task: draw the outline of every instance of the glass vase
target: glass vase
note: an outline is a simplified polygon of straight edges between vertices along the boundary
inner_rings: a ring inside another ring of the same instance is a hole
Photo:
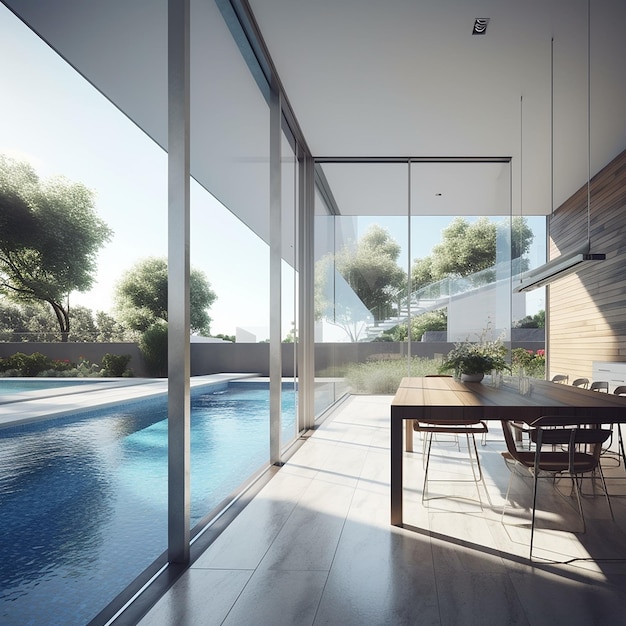
[[[525,396],[529,395],[531,391],[530,377],[529,377],[525,368],[520,368],[519,373],[518,388],[520,395]]]

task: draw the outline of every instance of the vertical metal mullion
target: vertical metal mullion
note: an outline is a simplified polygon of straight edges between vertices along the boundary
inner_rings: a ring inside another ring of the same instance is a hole
[[[270,387],[270,463],[281,464],[281,403],[282,381],[282,319],[281,287],[282,241],[281,172],[281,104],[280,93],[276,85],[272,83],[270,99],[270,209],[269,213],[270,233]]]
[[[313,429],[315,422],[314,389],[315,368],[314,357],[314,245],[314,167],[312,158],[308,155],[304,155],[300,162],[299,239],[299,333],[298,352],[299,390],[298,394],[299,414],[299,430]]]
[[[407,185],[407,199],[408,203],[407,212],[407,236],[408,240],[407,245],[408,254],[407,255],[407,298],[407,369],[409,377],[412,374],[411,369],[412,343],[411,325],[412,319],[412,308],[411,304],[412,284],[411,262],[412,254],[411,240],[412,236],[411,225],[412,227],[412,181],[411,177],[412,171],[412,164],[410,158],[407,163],[408,178]],[[397,315],[401,315],[400,310]]]
[[[189,280],[190,194],[190,91],[189,26],[190,0],[168,0],[168,559],[170,563],[189,563],[190,515],[190,406],[189,387],[190,365]]]

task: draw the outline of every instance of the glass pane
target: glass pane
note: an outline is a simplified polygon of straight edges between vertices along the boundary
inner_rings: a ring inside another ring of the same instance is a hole
[[[191,173],[207,187],[192,183],[191,265],[206,275],[216,296],[209,312],[211,317],[210,334],[222,338],[222,343],[192,337],[192,372],[194,376],[220,374],[207,380],[214,382],[203,388],[192,387],[191,440],[191,475],[192,527],[220,505],[246,481],[269,462],[269,171],[269,107],[251,68],[238,47],[218,7],[212,2],[192,4],[191,38]]]
[[[523,228],[524,222],[520,217],[511,218],[510,193],[510,168],[508,163],[414,163],[411,167],[412,212],[411,225],[411,265],[412,354],[434,359],[438,364],[455,342],[500,341],[510,349],[512,312],[521,306],[520,301],[512,296],[513,238],[525,250],[530,246],[529,233]],[[520,243],[515,236],[521,233],[524,238]]]
[[[316,208],[315,253],[316,325],[316,387],[320,400],[317,411],[349,390],[354,393],[389,393],[396,390],[402,376],[406,374],[407,344],[401,330],[408,312],[401,310],[400,303],[407,293],[408,231],[407,166],[400,164],[342,164],[323,164],[321,171],[331,193],[318,190]]]
[[[3,530],[1,584],[3,595],[2,615],[5,623],[50,623],[51,615],[50,598],[54,598],[54,619],[65,624],[86,624],[167,548],[167,463],[166,406],[164,402],[123,403],[102,409],[92,405],[102,393],[108,405],[113,397],[109,391],[92,391],[72,386],[71,396],[62,387],[80,379],[55,377],[66,384],[54,390],[59,409],[69,397],[73,414],[61,418],[49,414],[32,426],[3,429],[0,438],[2,508],[0,514]],[[3,119],[12,123],[3,125],[1,155],[31,165],[42,183],[59,176],[90,189],[96,214],[112,231],[111,239],[96,251],[92,288],[72,291],[62,304],[70,309],[70,343],[59,343],[56,332],[51,342],[18,351],[48,353],[61,363],[72,362],[61,374],[97,375],[103,353],[119,350],[119,343],[90,344],[95,341],[119,342],[123,353],[138,340],[138,333],[116,307],[115,290],[126,272],[149,256],[165,260],[167,253],[167,154],[12,14],[0,4],[0,65],[5,89],[0,104]],[[137,376],[147,375],[136,351],[129,364]],[[31,320],[57,323],[50,307],[41,318],[31,315]],[[21,401],[20,418],[27,417],[34,405]],[[111,383],[102,378],[81,378],[105,387]],[[155,6],[154,15],[158,22],[165,15]],[[114,391],[122,399],[131,387]]]
[[[282,210],[282,253],[283,257],[282,270],[282,308],[281,312],[283,349],[282,353],[283,369],[283,394],[281,443],[283,446],[293,441],[297,433],[297,389],[298,381],[296,367],[296,355],[298,336],[298,303],[297,230],[298,172],[295,152],[284,133],[281,150],[282,164],[281,178],[282,192],[281,206]]]

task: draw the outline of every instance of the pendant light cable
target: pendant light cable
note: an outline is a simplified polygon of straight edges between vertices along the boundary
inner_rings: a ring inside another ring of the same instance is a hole
[[[590,246],[590,216],[591,194],[590,188],[591,170],[591,83],[591,69],[590,65],[591,59],[590,51],[591,29],[590,23],[591,17],[591,0],[588,0],[587,5],[587,83],[587,239]]]

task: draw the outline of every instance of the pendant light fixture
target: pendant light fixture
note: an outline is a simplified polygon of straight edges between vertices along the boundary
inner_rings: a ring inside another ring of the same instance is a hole
[[[591,136],[590,128],[591,124],[590,107],[591,90],[590,77],[590,4],[591,0],[588,0],[587,31],[587,165],[587,239],[582,244],[535,269],[522,273],[519,282],[513,289],[515,293],[530,291],[549,284],[561,278],[574,273],[591,262],[605,260],[606,255],[601,253],[591,253],[590,228],[590,216],[591,194],[590,190],[591,168],[591,152],[590,148]],[[553,56],[553,39],[551,45],[551,133],[553,128],[554,109],[553,104],[553,87],[554,81]],[[552,163],[551,180],[553,188],[553,148],[554,140],[551,136],[551,157]]]

